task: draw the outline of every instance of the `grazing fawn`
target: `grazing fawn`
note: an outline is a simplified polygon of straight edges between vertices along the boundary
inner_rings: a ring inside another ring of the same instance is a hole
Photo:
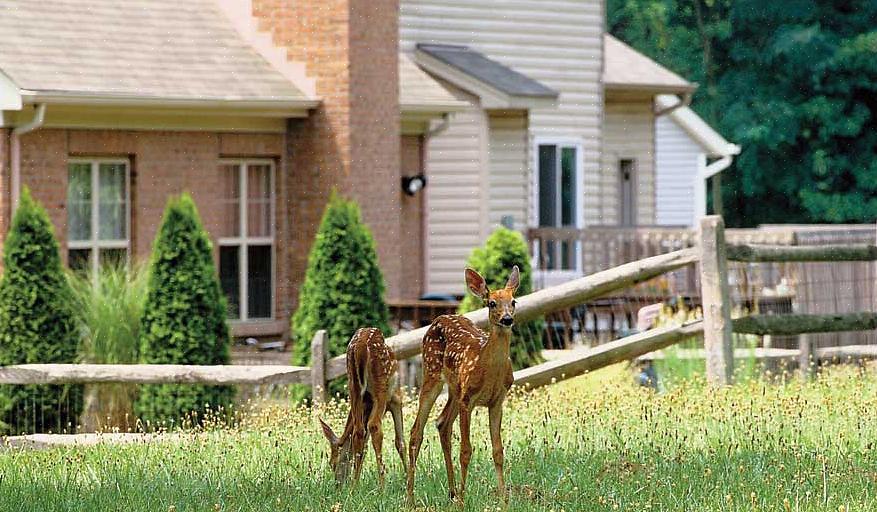
[[[472,410],[477,406],[488,407],[493,460],[498,481],[498,492],[505,498],[505,485],[503,475],[503,448],[501,436],[501,426],[504,398],[513,381],[513,372],[509,354],[515,307],[514,293],[519,286],[520,270],[515,266],[504,288],[490,292],[483,277],[472,269],[466,269],[465,276],[468,289],[483,300],[489,309],[489,334],[485,333],[465,317],[457,315],[442,315],[434,320],[422,341],[423,367],[423,382],[419,398],[419,409],[411,432],[407,478],[407,497],[412,502],[416,462],[423,438],[424,425],[445,381],[448,385],[448,400],[436,423],[444,456],[451,498],[463,497],[472,450],[470,439],[470,425]],[[459,415],[461,443],[460,450],[461,480],[459,494],[455,489],[454,467],[451,456],[451,443],[454,421]]]
[[[384,483],[384,468],[381,454],[383,437],[382,419],[388,409],[392,413],[394,425],[396,449],[402,461],[403,468],[407,471],[407,461],[404,446],[402,415],[402,398],[397,375],[398,365],[393,352],[386,344],[381,330],[374,328],[361,328],[356,331],[349,343],[346,355],[350,408],[344,431],[339,439],[330,427],[320,418],[322,432],[331,445],[330,464],[338,484],[346,483],[352,462],[354,469],[354,481],[359,481],[366,440],[370,434],[376,458],[381,487]]]

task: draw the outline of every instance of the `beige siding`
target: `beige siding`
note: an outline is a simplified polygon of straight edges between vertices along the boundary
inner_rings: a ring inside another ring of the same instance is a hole
[[[446,129],[431,137],[428,144],[426,162],[427,233],[425,293],[462,293],[463,268],[471,250],[482,242],[483,235],[487,228],[487,199],[484,195],[486,189],[482,184],[486,176],[486,121],[484,113],[478,106],[473,107],[454,115]],[[449,86],[453,93],[462,99],[477,102],[475,98]]]
[[[610,225],[618,223],[620,210],[619,195],[620,180],[619,171],[619,159],[632,159],[636,161],[636,219],[638,224],[650,225],[655,223],[655,210],[654,149],[655,145],[653,108],[651,100],[630,100],[628,101],[608,101],[605,106],[603,137],[604,158],[600,183],[601,194],[602,224]]]
[[[704,149],[670,117],[665,115],[656,119],[656,194],[656,225],[676,225],[693,226],[700,208],[696,203],[696,189],[704,185],[699,176],[701,162],[704,158]]]
[[[535,137],[553,137],[580,141],[583,149],[584,215],[586,224],[600,221],[600,141],[602,125],[602,89],[599,81],[602,69],[603,0],[416,0],[401,0],[400,39],[402,51],[413,51],[415,43],[465,44],[560,92],[557,107],[530,110],[528,137],[530,145]],[[466,235],[456,235],[453,246],[440,245],[449,240],[431,232],[428,249],[430,261],[442,253],[465,254],[481,241],[479,237],[472,237],[471,223],[478,222],[467,210],[438,212],[434,201],[430,206],[430,216],[442,215],[441,228]],[[445,157],[429,143],[427,167],[433,171],[430,180],[449,180],[435,173],[460,161],[459,153],[475,150],[476,145],[487,151],[487,140],[481,138],[475,143],[462,134],[448,133],[434,144],[443,147]],[[428,262],[428,291],[437,292],[463,293],[461,259],[450,259]],[[448,132],[466,129],[469,137],[475,136],[472,126],[474,113],[467,113],[452,124]],[[489,223],[479,224],[478,230],[485,232],[496,219],[494,212]],[[451,152],[447,142],[452,139],[462,145]],[[459,218],[457,226],[450,226],[451,217]],[[528,169],[527,181],[532,180],[532,169]],[[461,252],[462,243],[472,244]],[[473,163],[473,158],[465,160],[468,167]],[[532,166],[525,153],[526,166]],[[467,176],[478,176],[474,169]],[[491,198],[491,208],[498,203]]]
[[[500,226],[503,216],[513,216],[515,229],[524,229],[527,224],[528,172],[528,141],[526,112],[516,112],[504,114],[491,114],[489,118],[489,151],[490,173],[488,196],[489,200],[489,219],[490,229]]]

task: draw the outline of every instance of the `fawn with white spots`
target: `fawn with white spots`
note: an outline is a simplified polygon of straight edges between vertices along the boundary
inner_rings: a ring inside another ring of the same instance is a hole
[[[472,411],[475,406],[488,407],[493,459],[498,481],[498,492],[505,498],[506,492],[503,474],[504,459],[501,432],[503,404],[508,390],[513,382],[513,373],[509,350],[515,311],[514,293],[519,286],[520,271],[515,265],[504,289],[489,291],[483,276],[471,269],[465,269],[465,279],[470,292],[483,299],[489,310],[489,334],[481,330],[468,319],[459,315],[443,315],[434,320],[423,339],[422,345],[423,365],[423,382],[419,398],[419,409],[411,432],[407,478],[407,494],[409,502],[413,501],[413,496],[416,461],[422,442],[425,423],[444,382],[448,384],[448,401],[438,419],[437,424],[448,477],[449,490],[452,498],[463,497],[472,450],[470,439],[470,424]],[[461,484],[457,494],[451,451],[453,422],[459,415],[461,442],[460,450]]]
[[[382,418],[388,410],[393,416],[396,449],[401,459],[403,467],[407,470],[407,461],[404,444],[402,417],[402,397],[397,375],[398,363],[392,350],[387,346],[380,330],[375,328],[361,328],[356,331],[349,343],[346,355],[350,408],[344,431],[339,439],[324,421],[320,419],[322,430],[331,447],[330,464],[338,484],[346,482],[352,463],[354,470],[354,481],[359,481],[366,440],[370,435],[378,466],[380,485],[384,485],[384,467],[381,454],[383,437]]]

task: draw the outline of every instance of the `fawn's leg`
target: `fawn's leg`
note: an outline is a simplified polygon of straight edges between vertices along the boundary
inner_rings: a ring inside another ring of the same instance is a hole
[[[448,401],[445,406],[439,417],[436,425],[438,429],[447,472],[449,493],[452,499],[456,495],[455,474],[451,453],[452,443],[453,423],[459,413],[459,408],[456,396],[449,393]]]
[[[459,496],[462,499],[465,493],[465,488],[469,463],[471,459],[472,451],[470,436],[471,407],[468,401],[460,402],[460,432],[461,440],[460,453],[461,475],[461,482]]]
[[[370,414],[367,421],[367,428],[372,441],[372,445],[374,450],[376,459],[380,486],[384,487],[384,467],[382,459],[382,443],[383,439],[382,418],[386,410],[387,402],[387,397],[385,392],[379,394],[375,400]]]
[[[366,410],[367,404],[365,404],[362,396],[354,395],[350,398],[351,402],[351,410],[358,412],[352,416],[354,420],[352,432],[352,452],[354,463],[354,482],[358,482],[360,477],[364,455],[367,431],[365,423],[371,410]]]
[[[403,404],[401,396],[398,392],[389,400],[388,407],[392,415],[394,426],[395,446],[403,466],[403,470],[407,475],[408,464],[408,460],[405,449],[404,442],[403,417],[402,414]]]
[[[501,432],[501,428],[503,411],[503,402],[501,400],[489,407],[489,425],[491,437],[492,451],[493,459],[498,482],[498,492],[504,499],[507,495],[503,474],[504,454]]]
[[[442,384],[442,380],[437,376],[426,376],[420,392],[419,399],[418,412],[413,426],[411,432],[409,443],[409,460],[407,484],[407,494],[409,501],[413,501],[413,495],[414,481],[417,457],[423,440],[423,433],[427,419],[436,399],[441,392]]]

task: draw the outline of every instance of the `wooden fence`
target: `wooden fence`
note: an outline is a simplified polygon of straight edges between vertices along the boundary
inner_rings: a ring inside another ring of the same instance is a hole
[[[713,216],[702,220],[695,245],[630,262],[552,287],[543,289],[518,299],[516,317],[522,322],[583,304],[681,268],[690,268],[698,261],[704,319],[684,325],[652,329],[586,350],[578,350],[558,359],[515,372],[515,385],[535,387],[566,379],[622,361],[634,359],[693,337],[704,336],[707,380],[718,385],[730,383],[734,364],[732,332],[759,334],[793,334],[876,329],[877,312],[865,311],[849,314],[757,315],[731,320],[727,261],[877,261],[877,246],[867,245],[792,247],[726,243],[722,218]],[[301,367],[277,365],[233,366],[39,364],[0,367],[0,384],[109,383],[311,384],[316,399],[324,399],[327,382],[345,374],[346,356],[327,358],[325,332],[319,331],[312,342],[312,367]],[[428,328],[424,327],[387,338],[398,359],[407,359],[419,354],[422,338]],[[485,308],[466,314],[475,324],[484,327],[488,319]],[[805,369],[813,352],[805,340],[798,354]]]

